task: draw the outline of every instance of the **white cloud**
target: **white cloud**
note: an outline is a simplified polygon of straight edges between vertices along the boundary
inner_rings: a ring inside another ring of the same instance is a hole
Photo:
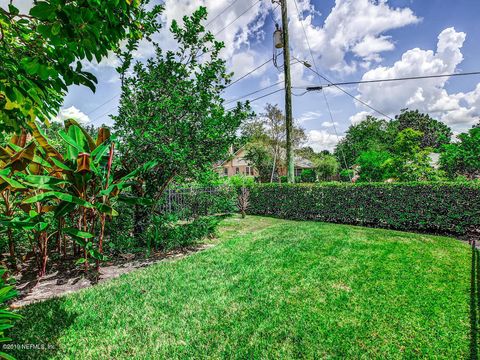
[[[408,8],[394,8],[389,6],[385,0],[336,0],[335,5],[322,26],[313,25],[313,19],[318,13],[313,4],[313,0],[297,0],[300,16],[297,15],[295,0],[288,0],[290,15],[289,27],[293,51],[293,55],[303,60],[311,61],[310,54],[302,27],[303,22],[317,64],[323,69],[335,70],[344,73],[352,73],[358,69],[358,64],[364,67],[381,60],[380,53],[393,50],[395,46],[391,38],[383,33],[390,30],[417,23],[421,20]],[[226,44],[221,54],[229,63],[237,75],[246,71],[239,71],[242,61],[246,66],[240,70],[248,70],[247,65],[259,64],[269,57],[251,52],[252,42],[263,41],[270,41],[271,34],[264,34],[263,26],[272,21],[267,15],[272,8],[270,1],[243,0],[234,3],[230,0],[165,0],[165,9],[161,16],[163,28],[154,38],[164,50],[176,48],[176,42],[168,30],[173,20],[182,21],[182,17],[191,14],[200,6],[205,6],[209,12],[207,30],[213,31],[217,38]],[[292,76],[297,86],[316,80],[315,76],[302,65],[292,67]],[[153,48],[143,40],[134,55],[139,59],[144,59],[153,55]],[[108,59],[100,65],[115,66],[118,64],[112,59]],[[345,58],[348,53],[359,59],[347,62]],[[278,18],[280,13],[278,9],[274,16]],[[254,62],[248,58],[255,55]],[[228,7],[227,11],[223,12]]]
[[[445,87],[449,78],[439,78],[369,84],[359,84],[358,89],[361,98],[375,108],[388,114],[398,114],[401,109],[406,107],[430,113],[451,126],[456,130],[464,130],[477,121],[480,116],[480,86],[468,93],[449,94]],[[458,66],[463,60],[462,47],[467,35],[462,32],[458,32],[453,28],[448,28],[439,33],[436,51],[416,48],[406,51],[397,62],[390,67],[381,66],[367,72],[363,75],[362,80],[382,79],[428,75],[438,75],[458,72]]]
[[[292,15],[290,22],[290,30],[295,51],[299,57],[308,58],[309,53],[302,27],[302,20],[313,52],[317,56],[316,60],[322,68],[331,69],[344,73],[351,73],[357,71],[357,62],[352,60],[349,64],[345,59],[346,54],[352,54],[364,61],[379,61],[381,52],[394,50],[394,44],[390,37],[383,35],[387,31],[418,23],[421,19],[414,15],[410,8],[393,8],[388,5],[386,0],[373,1],[369,0],[336,0],[335,5],[322,26],[313,26],[313,6],[311,0],[298,1],[300,13],[309,14],[302,19]],[[295,11],[295,5],[294,0],[289,0],[291,13]]]
[[[308,111],[304,113],[299,117],[295,119],[299,124],[303,124],[309,121],[318,119],[322,114],[321,112],[317,111]]]
[[[86,124],[90,122],[90,118],[84,113],[78,109],[74,106],[64,109],[60,110],[58,115],[57,116],[53,121],[59,122],[63,122],[63,121],[68,119],[72,119],[76,120],[79,124]]]
[[[327,150],[332,151],[335,147],[335,146],[342,137],[338,137],[333,134],[331,134],[324,130],[311,130],[307,132],[308,140],[306,145],[313,148],[317,152],[323,150]]]
[[[332,122],[326,121],[321,124],[322,126],[323,127],[328,128],[336,126],[340,125],[339,124],[338,122]]]
[[[350,116],[350,118],[349,119],[352,124],[355,125],[366,119],[366,118],[368,115],[372,115],[370,112],[366,111],[362,111]]]
[[[232,71],[236,74],[234,78],[239,78],[254,69],[260,66],[264,62],[261,55],[249,50],[248,51],[242,52],[236,55],[232,58],[230,71]],[[249,77],[256,77],[260,76],[264,74],[268,67],[267,66],[263,66],[254,72]]]

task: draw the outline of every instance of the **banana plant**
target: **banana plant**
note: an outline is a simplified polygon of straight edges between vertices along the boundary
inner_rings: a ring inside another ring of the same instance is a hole
[[[48,147],[48,142],[40,131],[33,131],[33,135],[42,146],[44,153],[48,154],[55,169],[54,177],[60,174],[62,178],[67,180],[63,187],[61,195],[50,190],[41,194],[42,199],[55,198],[60,201],[55,213],[57,217],[76,211],[77,215],[76,222],[78,226],[62,229],[65,233],[75,240],[78,245],[83,249],[83,257],[78,260],[88,268],[88,257],[93,258],[99,267],[99,261],[103,259],[103,245],[106,219],[118,215],[113,206],[119,201],[143,201],[139,199],[126,198],[121,196],[121,191],[133,184],[136,177],[142,172],[155,165],[154,161],[116,180],[112,168],[115,145],[115,141],[108,128],[100,128],[95,139],[90,136],[78,123],[70,119],[65,122],[65,130],[61,130],[59,134],[66,144],[65,154],[61,155]],[[38,200],[38,196],[36,199],[29,199],[25,202]],[[69,198],[64,197],[69,194]]]
[[[95,260],[98,268],[100,261],[104,259],[103,246],[106,219],[119,214],[114,208],[117,201],[126,201],[132,203],[143,203],[145,200],[122,196],[122,191],[133,184],[140,173],[156,165],[153,161],[119,179],[115,179],[112,167],[115,147],[114,139],[107,128],[100,128],[95,140],[75,120],[66,120],[64,130],[60,130],[59,134],[67,146],[63,155],[53,147],[35,122],[28,123],[33,139],[27,143],[27,136],[14,137],[7,147],[0,149],[0,191],[2,195],[4,212],[0,217],[0,225],[4,225],[8,233],[14,230],[24,231],[32,234],[32,247],[37,259],[40,277],[45,275],[49,253],[49,243],[52,236],[57,236],[59,252],[63,243],[63,253],[66,254],[66,237],[72,238],[72,248],[76,257],[82,249],[83,255],[77,262],[85,264],[85,270],[89,265],[89,259]]]

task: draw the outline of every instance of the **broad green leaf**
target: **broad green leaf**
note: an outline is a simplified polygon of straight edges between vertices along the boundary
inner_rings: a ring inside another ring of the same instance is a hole
[[[104,213],[111,216],[118,216],[118,212],[116,210],[109,206],[105,204],[101,203],[96,203],[95,206],[101,213]]]
[[[84,149],[83,151],[89,153],[93,151],[96,147],[96,146],[95,142],[87,131],[82,127],[73,119],[67,119],[65,122],[65,126],[69,135],[77,141],[77,143],[81,144]],[[75,127],[75,132],[71,132],[71,127]],[[83,146],[85,140],[88,145],[88,147]],[[80,131],[83,135],[84,136],[81,136],[76,132]]]
[[[41,20],[48,20],[54,17],[55,15],[55,6],[52,5],[47,2],[46,2],[41,1],[37,2],[35,6],[31,8],[29,14],[32,16],[37,18]]]
[[[75,170],[67,166],[64,162],[57,160],[59,159],[53,158],[51,159],[55,166],[56,166],[61,169],[64,170],[73,172]]]
[[[90,203],[82,199],[72,195],[55,191],[51,191],[43,193],[31,197],[24,200],[23,203],[32,203],[42,201],[49,198],[56,198],[63,201],[69,202],[75,204],[80,205],[87,208],[93,208],[94,206]]]
[[[63,231],[67,234],[81,238],[86,239],[95,237],[94,236],[94,235],[88,232],[85,232],[72,227],[68,227],[63,229]]]
[[[9,184],[12,188],[19,189],[26,189],[26,187],[19,182],[13,179],[8,177],[9,176],[0,175],[0,178]]]
[[[55,217],[60,218],[67,214],[71,212],[75,209],[76,205],[76,204],[70,202],[62,201],[61,201],[56,208],[54,214]]]

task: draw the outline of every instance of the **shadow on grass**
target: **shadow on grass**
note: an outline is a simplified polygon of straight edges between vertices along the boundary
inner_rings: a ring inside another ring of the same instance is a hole
[[[475,241],[473,241],[472,246],[471,274],[470,309],[470,359],[478,359],[478,342],[479,338],[478,333],[479,330],[478,325],[478,319],[480,312],[480,298],[479,294],[480,288],[480,269],[479,252],[475,245]]]
[[[19,359],[49,359],[56,355],[61,355],[61,350],[58,345],[58,339],[64,330],[74,323],[76,315],[70,313],[65,310],[64,298],[54,298],[54,299],[32,304],[19,311],[23,318],[17,322],[7,335],[14,340],[4,345],[3,351],[12,355]]]

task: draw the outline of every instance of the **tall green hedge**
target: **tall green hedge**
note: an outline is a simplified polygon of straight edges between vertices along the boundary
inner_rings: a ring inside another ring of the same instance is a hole
[[[248,214],[276,216],[287,219],[310,220],[407,230],[447,233],[461,235],[480,232],[480,186],[478,182],[452,183],[395,183],[343,184],[339,183],[323,184],[260,184],[251,187]]]

